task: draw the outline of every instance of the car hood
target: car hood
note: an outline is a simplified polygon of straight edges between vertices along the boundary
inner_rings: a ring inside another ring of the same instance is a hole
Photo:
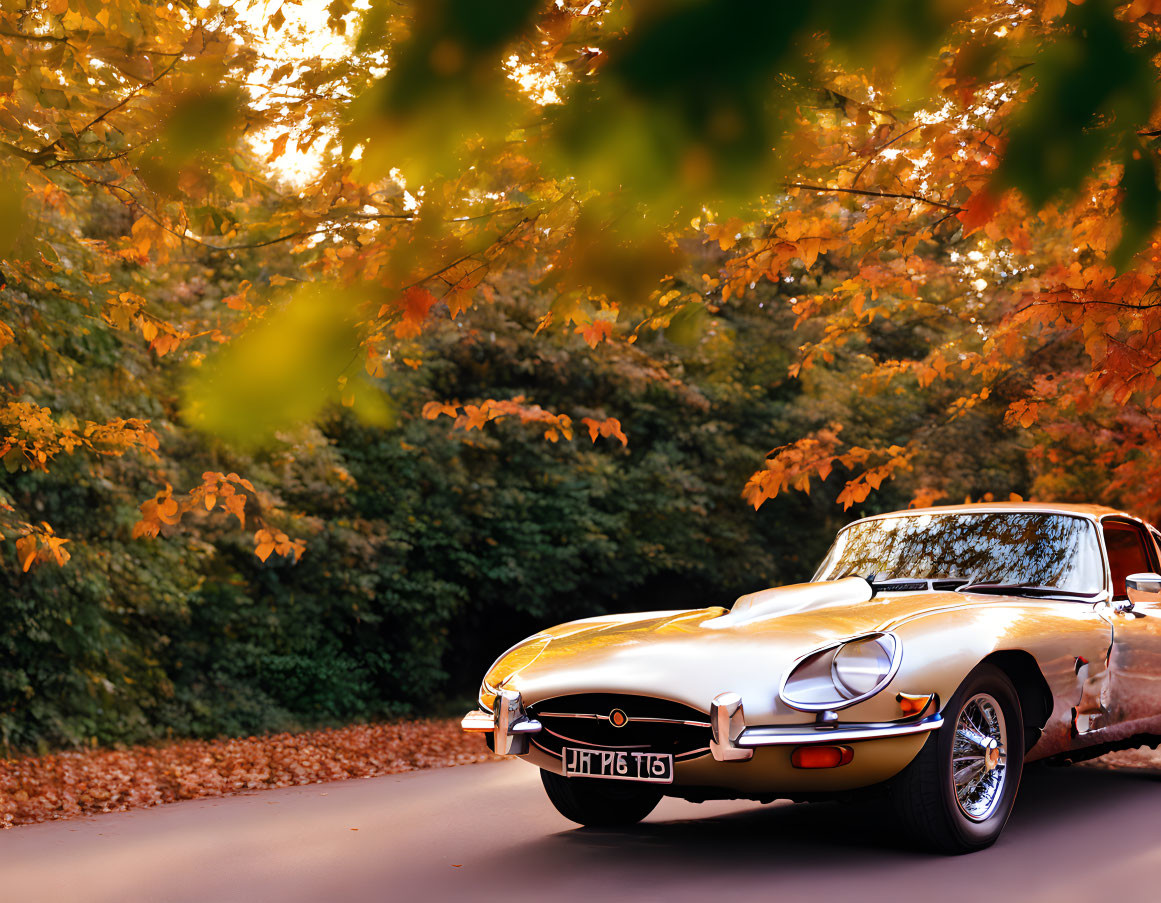
[[[490,672],[491,683],[519,689],[526,704],[573,693],[628,693],[670,699],[707,712],[714,696],[727,690],[741,693],[750,712],[780,720],[780,716],[801,720],[802,714],[786,708],[776,697],[782,677],[795,660],[820,646],[881,630],[892,630],[913,619],[958,608],[995,604],[998,597],[950,592],[885,593],[872,596],[869,585],[859,577],[842,580],[782,587],[740,598],[731,611],[722,607],[609,616],[572,622],[544,631],[512,651],[510,668],[507,655]]]

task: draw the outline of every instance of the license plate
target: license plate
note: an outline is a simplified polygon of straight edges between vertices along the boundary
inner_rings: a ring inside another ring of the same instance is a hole
[[[613,751],[564,747],[564,776],[575,776],[669,784],[673,783],[673,755],[647,752]]]

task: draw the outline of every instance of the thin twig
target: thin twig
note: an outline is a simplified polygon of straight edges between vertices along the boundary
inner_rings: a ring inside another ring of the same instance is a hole
[[[907,135],[919,129],[922,125],[916,125],[899,134],[899,135],[876,148],[856,174],[852,182],[852,187],[858,184],[859,179],[865,171],[877,157],[884,150]]]
[[[914,194],[875,191],[863,189],[832,187],[798,183],[788,183],[787,188],[815,191],[822,193],[846,193],[870,197],[903,199],[915,201],[958,213],[964,208]]]

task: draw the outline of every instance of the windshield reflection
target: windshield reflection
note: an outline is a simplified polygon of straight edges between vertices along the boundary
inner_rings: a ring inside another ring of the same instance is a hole
[[[960,577],[973,583],[1029,584],[1091,594],[1103,589],[1103,567],[1096,530],[1089,520],[1069,515],[1034,512],[964,513],[902,515],[858,523],[841,531],[814,579],[829,580],[855,575],[882,580],[902,578],[927,579]]]

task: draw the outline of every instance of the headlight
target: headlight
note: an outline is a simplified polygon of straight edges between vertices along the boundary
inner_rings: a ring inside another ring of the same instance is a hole
[[[901,658],[901,647],[896,637],[889,633],[876,633],[817,649],[800,659],[792,666],[783,682],[779,695],[782,701],[793,708],[804,711],[836,710],[852,705],[878,693],[890,682],[898,668]]]
[[[891,672],[893,655],[894,637],[885,636],[876,638],[848,643],[836,649],[831,666],[831,674],[836,688],[847,699],[870,695],[882,684]]]

